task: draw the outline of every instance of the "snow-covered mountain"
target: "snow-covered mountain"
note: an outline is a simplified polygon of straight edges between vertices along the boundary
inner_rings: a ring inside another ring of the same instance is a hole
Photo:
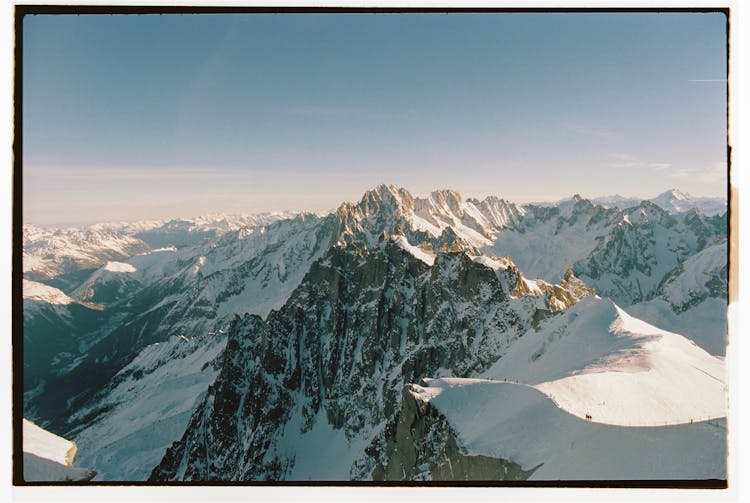
[[[477,379],[429,379],[404,387],[405,403],[396,436],[398,440],[390,446],[383,473],[394,479],[475,478],[488,470],[496,470],[495,477],[528,478],[537,480],[692,479],[722,478],[726,476],[726,401],[723,360],[710,355],[682,336],[658,329],[628,315],[609,300],[589,297],[525,335],[494,365]],[[448,464],[455,464],[456,470],[446,473]]]
[[[149,249],[148,245],[140,239],[114,231],[104,230],[70,228],[60,229],[47,229],[28,224],[23,226],[23,269],[24,277],[34,280],[48,280],[66,274],[74,273],[82,269],[90,269],[98,267],[108,260],[120,260]]]
[[[175,219],[163,221],[111,223],[96,224],[90,227],[96,229],[106,229],[133,236],[145,242],[152,248],[181,247],[199,243],[204,240],[217,237],[228,232],[246,228],[252,228],[269,224],[276,221],[291,218],[296,214],[292,212],[264,212],[266,213],[231,215],[223,214],[209,215],[186,219]]]
[[[226,335],[216,332],[191,338],[176,336],[160,343],[155,343],[142,350],[134,360],[114,376],[111,382],[87,405],[75,411],[76,419],[91,418],[82,429],[70,432],[81,449],[79,462],[87,466],[95,466],[98,473],[96,480],[145,480],[160,461],[165,451],[185,428],[195,405],[199,403],[217,375],[222,353],[226,345]]]
[[[255,227],[294,216],[290,211],[247,215],[217,215],[186,219],[104,223],[78,228],[45,228],[29,224],[23,225],[23,273],[28,279],[47,280],[66,274],[73,274],[80,270],[88,270],[99,267],[110,261],[120,261],[136,254],[163,247],[180,247],[199,243],[206,239],[214,238],[230,231]]]
[[[26,361],[45,374],[44,387],[28,386],[26,401],[28,413],[42,424],[66,431],[76,425],[70,423],[72,413],[103,386],[145,347],[155,342],[166,341],[170,336],[184,334],[192,337],[226,327],[233,315],[255,305],[259,311],[269,310],[287,295],[296,284],[285,286],[286,277],[258,276],[255,267],[294,268],[292,262],[299,257],[281,260],[288,247],[278,245],[297,236],[299,246],[307,246],[309,235],[299,233],[305,225],[316,231],[309,223],[320,219],[316,215],[304,215],[270,224],[273,231],[266,234],[266,227],[254,228],[243,227],[180,249],[173,247],[146,251],[120,261],[108,261],[88,276],[81,279],[69,294],[78,301],[72,305],[100,309],[95,327],[84,323],[78,326],[78,338],[86,334],[87,344],[68,348],[62,352],[65,372],[49,372],[49,366],[37,358]],[[60,330],[34,330],[33,325],[43,323],[50,326],[48,317],[27,317],[25,330],[55,339],[50,335]],[[244,290],[246,277],[251,291],[245,291],[246,301],[232,306],[227,299]],[[289,279],[298,282],[304,272],[302,268]],[[60,405],[58,389],[65,390],[66,397]],[[64,328],[68,324],[50,323]],[[259,306],[264,300],[269,307]],[[282,227],[276,232],[275,223]],[[225,310],[216,314],[220,307]],[[34,367],[29,374],[37,372]]]
[[[596,288],[599,293],[627,305],[646,299],[653,293],[667,273],[680,264],[688,257],[698,252],[717,237],[726,235],[726,219],[722,217],[707,217],[694,210],[679,216],[672,216],[652,203],[644,202],[637,207],[624,211],[619,222],[608,229],[606,234],[600,237],[597,245],[585,258],[576,262],[573,268],[577,275]]]
[[[141,287],[141,283],[133,277],[132,273],[136,272],[135,266],[127,263],[110,261],[98,269],[71,293],[71,296],[81,301],[102,304],[108,304],[118,301]]]
[[[171,446],[151,480],[163,480],[368,479],[383,454],[400,405],[400,388],[415,377],[434,373],[470,375],[489,367],[538,319],[551,311],[541,288],[527,295],[518,294],[517,285],[527,285],[511,262],[494,261],[495,268],[460,251],[442,251],[426,262],[424,255],[405,248],[398,236],[366,251],[353,245],[336,246],[313,265],[303,281],[280,311],[273,311],[266,320],[249,315],[235,321],[231,329],[220,374],[193,415],[182,439]],[[334,453],[335,465],[320,466],[320,449]]]
[[[694,197],[688,194],[675,189],[671,189],[655,197],[650,201],[671,213],[680,213],[695,209],[707,215],[718,215],[727,211],[727,202],[725,198],[713,197]]]
[[[647,300],[635,304],[627,308],[628,313],[651,323],[662,325],[687,336],[711,354],[723,355],[726,349],[727,325],[728,264],[727,255],[727,238],[722,238],[689,257],[664,276],[660,284]]]
[[[24,279],[22,284],[23,286],[23,298],[30,304],[24,309],[26,315],[32,315],[39,305],[60,306],[66,306],[76,302],[73,298],[70,297],[60,290],[45,284]]]
[[[626,209],[606,208],[578,196],[551,206],[519,206],[499,198],[466,199],[452,190],[439,190],[422,199],[394,186],[381,185],[328,214],[269,215],[253,220],[216,219],[101,225],[91,229],[139,240],[146,247],[119,257],[97,256],[98,267],[48,278],[24,304],[26,330],[40,335],[39,340],[70,340],[64,351],[25,364],[46,369],[26,386],[25,407],[28,416],[85,444],[85,462],[97,470],[102,480],[183,479],[337,479],[385,477],[389,447],[395,440],[405,385],[429,377],[480,377],[498,362],[508,361],[506,354],[548,320],[563,320],[574,304],[595,294],[612,298],[633,316],[639,308],[651,324],[693,337],[713,354],[720,354],[725,328],[710,324],[726,312],[726,261],[720,258],[722,242],[726,250],[726,215],[708,216],[697,210],[672,214],[647,201]],[[682,320],[700,315],[711,332],[678,330]],[[312,453],[334,454],[339,463],[327,470]],[[54,336],[53,326],[73,327],[65,337]],[[210,437],[213,451],[201,444]],[[87,316],[69,315],[72,308]]]
[[[637,206],[642,202],[642,198],[626,197],[616,194],[617,195],[610,196],[598,197],[590,199],[592,203],[607,208],[612,208],[625,209]]]
[[[695,197],[676,189],[670,189],[648,200],[671,214],[683,213],[692,209],[696,209],[702,213],[709,216],[719,215],[727,212],[727,202],[726,198],[718,197]],[[613,208],[626,209],[637,206],[643,201],[643,199],[630,197],[625,197],[618,195],[611,196],[599,197],[590,200],[595,204],[600,205],[606,208]]]
[[[572,267],[576,275],[603,295],[610,297],[625,306],[644,300],[653,295],[664,276],[690,256],[698,252],[714,240],[726,235],[726,215],[708,217],[695,210],[674,216],[647,200],[627,210],[598,206],[583,198],[577,196],[556,206],[524,206],[525,214],[516,225],[501,228],[492,238],[492,243],[480,249],[493,254],[510,256],[527,275],[553,282],[558,282],[566,270]]]

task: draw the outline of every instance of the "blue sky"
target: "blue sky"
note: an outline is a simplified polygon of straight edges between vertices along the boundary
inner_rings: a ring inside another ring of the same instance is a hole
[[[724,14],[677,13],[381,14],[156,15],[126,16],[82,15],[29,16],[24,19],[23,100],[24,220],[44,225],[288,209],[324,210],[358,197],[377,183],[394,183],[422,196],[435,188],[452,188],[475,198],[493,194],[518,202],[553,200],[579,193],[590,197],[615,194],[651,197],[673,186],[697,196],[726,195],[726,38]]]

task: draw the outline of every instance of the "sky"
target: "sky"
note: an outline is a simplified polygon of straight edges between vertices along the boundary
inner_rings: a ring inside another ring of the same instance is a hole
[[[696,196],[726,196],[726,18],[720,13],[536,13],[140,15],[36,15],[23,18],[23,220],[41,225],[183,217],[219,212],[242,213],[281,210],[326,210],[360,198],[365,191],[383,182],[404,187],[417,196],[435,189],[450,188],[472,197],[495,195],[517,202],[554,201],[578,193],[590,198],[616,194],[649,198],[673,187]]]

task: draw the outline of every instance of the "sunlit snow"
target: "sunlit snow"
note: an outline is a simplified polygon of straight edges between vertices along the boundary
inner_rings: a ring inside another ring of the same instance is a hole
[[[49,304],[60,305],[67,305],[76,301],[60,290],[56,288],[40,283],[24,279],[23,282],[23,298],[25,299],[42,301]]]

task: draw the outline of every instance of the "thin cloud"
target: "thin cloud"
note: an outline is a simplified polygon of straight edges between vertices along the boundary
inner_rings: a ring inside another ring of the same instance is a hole
[[[708,167],[698,168],[681,168],[674,170],[671,174],[672,177],[681,179],[692,178],[699,182],[707,184],[712,184],[724,181],[727,176],[727,163],[723,161],[712,162]]]
[[[688,82],[727,82],[727,79],[689,79]]]
[[[609,163],[609,166],[613,168],[626,168],[645,167],[660,171],[664,171],[669,169],[672,167],[672,163],[664,162],[645,162],[630,154],[619,152],[613,152],[608,154],[609,157],[620,162]]]
[[[613,152],[608,154],[609,157],[620,162],[609,163],[609,166],[613,168],[620,169],[631,168],[639,166],[642,164],[636,157],[626,153],[618,152]]]
[[[664,170],[668,169],[672,167],[672,163],[667,163],[653,162],[655,163],[650,163],[649,162],[648,167],[658,170]]]
[[[727,163],[723,161],[718,162],[713,162],[709,167],[709,168],[702,173],[698,175],[698,180],[704,183],[713,183],[720,182],[726,179],[728,175],[727,168]]]

